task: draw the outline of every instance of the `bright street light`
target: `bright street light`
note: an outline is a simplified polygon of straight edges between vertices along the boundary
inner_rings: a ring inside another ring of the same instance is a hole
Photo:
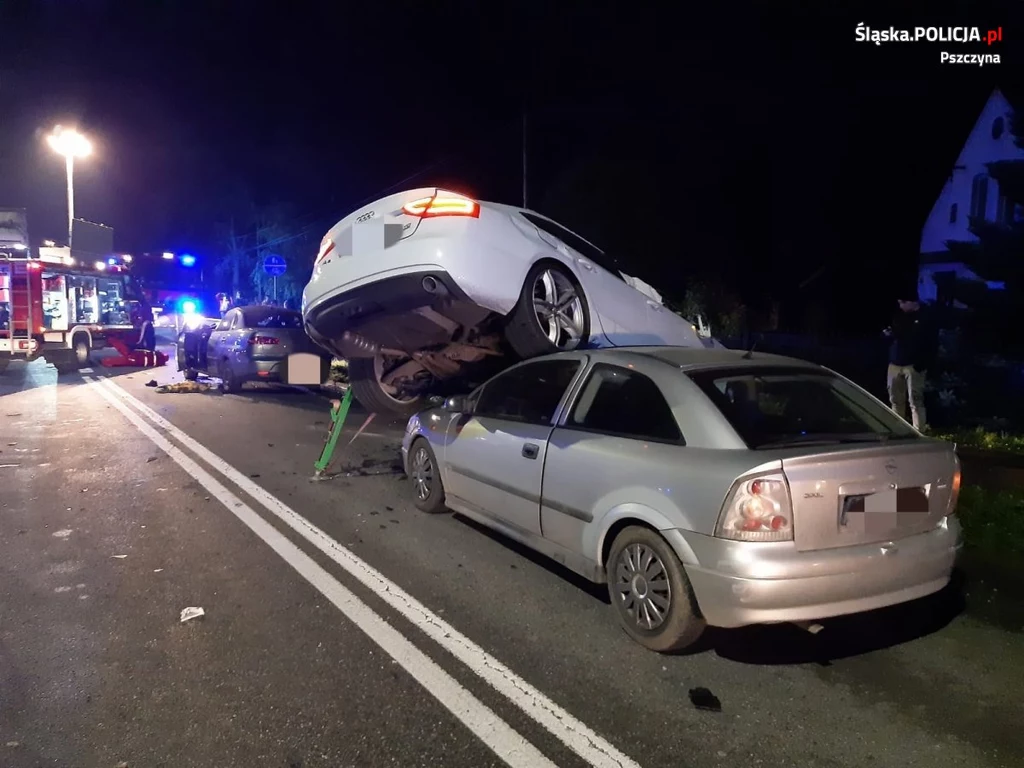
[[[92,143],[83,135],[72,129],[65,129],[60,126],[56,126],[53,132],[47,138],[48,143],[53,150],[65,157],[66,165],[68,205],[68,247],[72,246],[74,211],[74,193],[73,188],[74,162],[75,158],[83,158],[92,153]]]

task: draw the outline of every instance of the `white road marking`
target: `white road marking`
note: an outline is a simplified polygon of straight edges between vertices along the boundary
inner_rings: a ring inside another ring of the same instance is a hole
[[[149,424],[95,379],[87,379],[89,385],[123,414],[127,420],[200,484],[342,612],[506,763],[514,768],[557,768],[555,764],[452,677],[291,541]]]
[[[267,491],[109,379],[101,379],[97,386],[107,389],[131,405],[290,527],[415,625],[582,758],[596,768],[641,768],[637,763],[517,674],[351,551],[343,546]]]
[[[79,369],[79,372],[83,374],[91,374],[94,372],[92,368],[86,367],[87,368],[83,368]]]

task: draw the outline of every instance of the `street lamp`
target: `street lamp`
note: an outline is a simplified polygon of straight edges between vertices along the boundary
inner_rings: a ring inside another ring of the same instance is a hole
[[[68,209],[68,247],[72,245],[74,210],[74,194],[73,189],[74,159],[88,156],[92,150],[91,142],[84,136],[73,129],[65,129],[57,125],[52,133],[46,138],[52,149],[65,157],[66,165]]]

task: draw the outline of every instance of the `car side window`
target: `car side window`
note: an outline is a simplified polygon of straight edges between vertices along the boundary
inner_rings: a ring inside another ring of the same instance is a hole
[[[624,280],[618,269],[615,259],[574,233],[559,224],[523,211],[522,216],[539,229],[563,242],[582,256],[598,265],[618,278]]]
[[[622,437],[663,442],[682,442],[683,438],[672,410],[658,386],[648,377],[634,370],[606,364],[597,364],[593,369],[576,402],[566,426]]]
[[[231,324],[233,317],[232,318],[233,313],[228,313],[222,318],[216,327],[216,331],[225,331],[230,330]]]
[[[521,365],[496,377],[484,385],[472,414],[478,418],[495,418],[523,423],[541,425],[550,424],[559,403],[581,367],[581,360],[545,360]]]

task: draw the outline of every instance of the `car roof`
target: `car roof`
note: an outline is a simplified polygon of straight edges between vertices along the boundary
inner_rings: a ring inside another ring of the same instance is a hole
[[[749,354],[746,350],[668,346],[627,346],[623,347],[580,350],[591,356],[595,362],[604,362],[622,364],[630,361],[641,362],[635,358],[656,360],[682,370],[712,369],[726,367],[774,366],[789,366],[821,370],[821,366],[794,358],[755,351]]]

